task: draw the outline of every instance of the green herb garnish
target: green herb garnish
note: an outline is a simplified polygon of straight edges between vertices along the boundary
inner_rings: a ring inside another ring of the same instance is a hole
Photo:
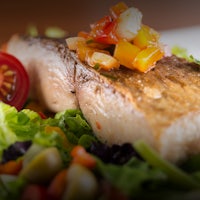
[[[143,158],[151,165],[156,168],[160,169],[168,176],[169,180],[178,186],[183,188],[186,189],[192,189],[196,188],[200,189],[200,183],[199,183],[188,174],[183,171],[179,168],[173,164],[161,158],[155,150],[154,150],[144,142],[142,141],[138,141],[134,143],[134,147]]]

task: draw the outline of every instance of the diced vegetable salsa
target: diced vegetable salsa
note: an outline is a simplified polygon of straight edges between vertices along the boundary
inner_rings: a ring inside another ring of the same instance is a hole
[[[77,52],[79,59],[87,64],[92,67],[99,66],[99,68],[106,70],[118,69],[120,65],[128,68],[133,70],[137,70],[141,72],[147,72],[155,66],[156,62],[162,58],[165,54],[164,50],[162,46],[159,41],[159,33],[152,28],[142,23],[142,13],[138,9],[133,7],[128,7],[125,3],[121,2],[110,8],[110,14],[103,17],[95,23],[91,24],[90,27],[91,30],[88,33],[83,31],[79,32],[77,37],[70,37],[65,40],[67,44],[69,49]],[[113,49],[115,50],[108,50]]]

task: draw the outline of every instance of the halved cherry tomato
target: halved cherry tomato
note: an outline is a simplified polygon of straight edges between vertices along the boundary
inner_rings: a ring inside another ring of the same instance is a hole
[[[29,79],[28,75],[25,69],[19,60],[13,56],[7,53],[1,52],[0,53],[0,101],[2,101],[16,107],[18,110],[22,109],[22,108],[24,104],[27,99],[29,92],[29,85],[30,87]]]

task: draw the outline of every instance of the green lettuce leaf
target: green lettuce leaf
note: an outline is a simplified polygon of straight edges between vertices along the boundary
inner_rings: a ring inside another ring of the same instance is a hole
[[[50,117],[46,119],[42,119],[37,112],[32,111],[28,109],[24,109],[20,111],[18,111],[13,107],[2,102],[0,102],[0,158],[1,159],[3,151],[9,147],[9,146],[18,141],[25,141],[30,140],[34,143],[41,145],[45,147],[57,147],[63,156],[63,160],[69,161],[69,156],[71,149],[74,145],[80,144],[86,148],[90,146],[92,142],[96,140],[91,128],[83,116],[82,112],[79,110],[68,110],[61,112],[57,113],[54,117]],[[46,126],[58,127],[62,130],[68,141],[68,147],[63,145],[63,137],[57,129],[52,129],[51,133],[46,133]]]
[[[38,132],[41,119],[39,115],[35,112],[27,110],[23,110],[19,112],[16,109],[16,108],[6,104],[2,102],[0,102],[0,139],[1,137],[0,144],[0,157],[1,157],[3,150],[7,148],[10,145],[17,141],[23,141],[32,139],[36,132]]]
[[[188,62],[193,62],[200,65],[200,60],[197,59],[192,56],[194,55],[189,55],[189,54],[186,48],[183,48],[178,46],[174,46],[171,50],[172,54],[177,56],[177,57],[186,59]]]
[[[107,164],[104,163],[99,160],[98,159],[97,166],[97,170],[100,174],[106,180],[112,185],[114,186],[125,194],[125,195],[133,197],[140,195],[142,191],[146,191],[152,187],[156,189],[158,185],[162,185],[166,179],[166,175],[160,170],[155,168],[151,168],[146,162],[138,160],[137,158],[132,158],[128,163],[122,166],[121,165]]]

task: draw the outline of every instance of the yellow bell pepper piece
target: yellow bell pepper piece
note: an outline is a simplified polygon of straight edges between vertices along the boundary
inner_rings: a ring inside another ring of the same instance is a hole
[[[140,49],[136,46],[127,41],[122,41],[124,40],[120,41],[119,41],[118,45],[117,43],[114,51],[114,57],[118,60],[120,64],[131,69],[133,69],[133,65],[132,64],[135,58],[140,51]]]
[[[136,36],[133,40],[133,43],[141,49],[143,49],[150,45],[155,44],[158,42],[159,38],[159,34],[153,29],[145,25],[142,25],[141,29],[138,32]]]
[[[138,54],[135,58],[132,64],[134,68],[135,68],[142,72],[146,72],[153,68],[154,67],[156,62],[161,59],[164,55],[164,53],[160,48],[155,46],[150,46],[152,47],[148,47],[140,52]]]

